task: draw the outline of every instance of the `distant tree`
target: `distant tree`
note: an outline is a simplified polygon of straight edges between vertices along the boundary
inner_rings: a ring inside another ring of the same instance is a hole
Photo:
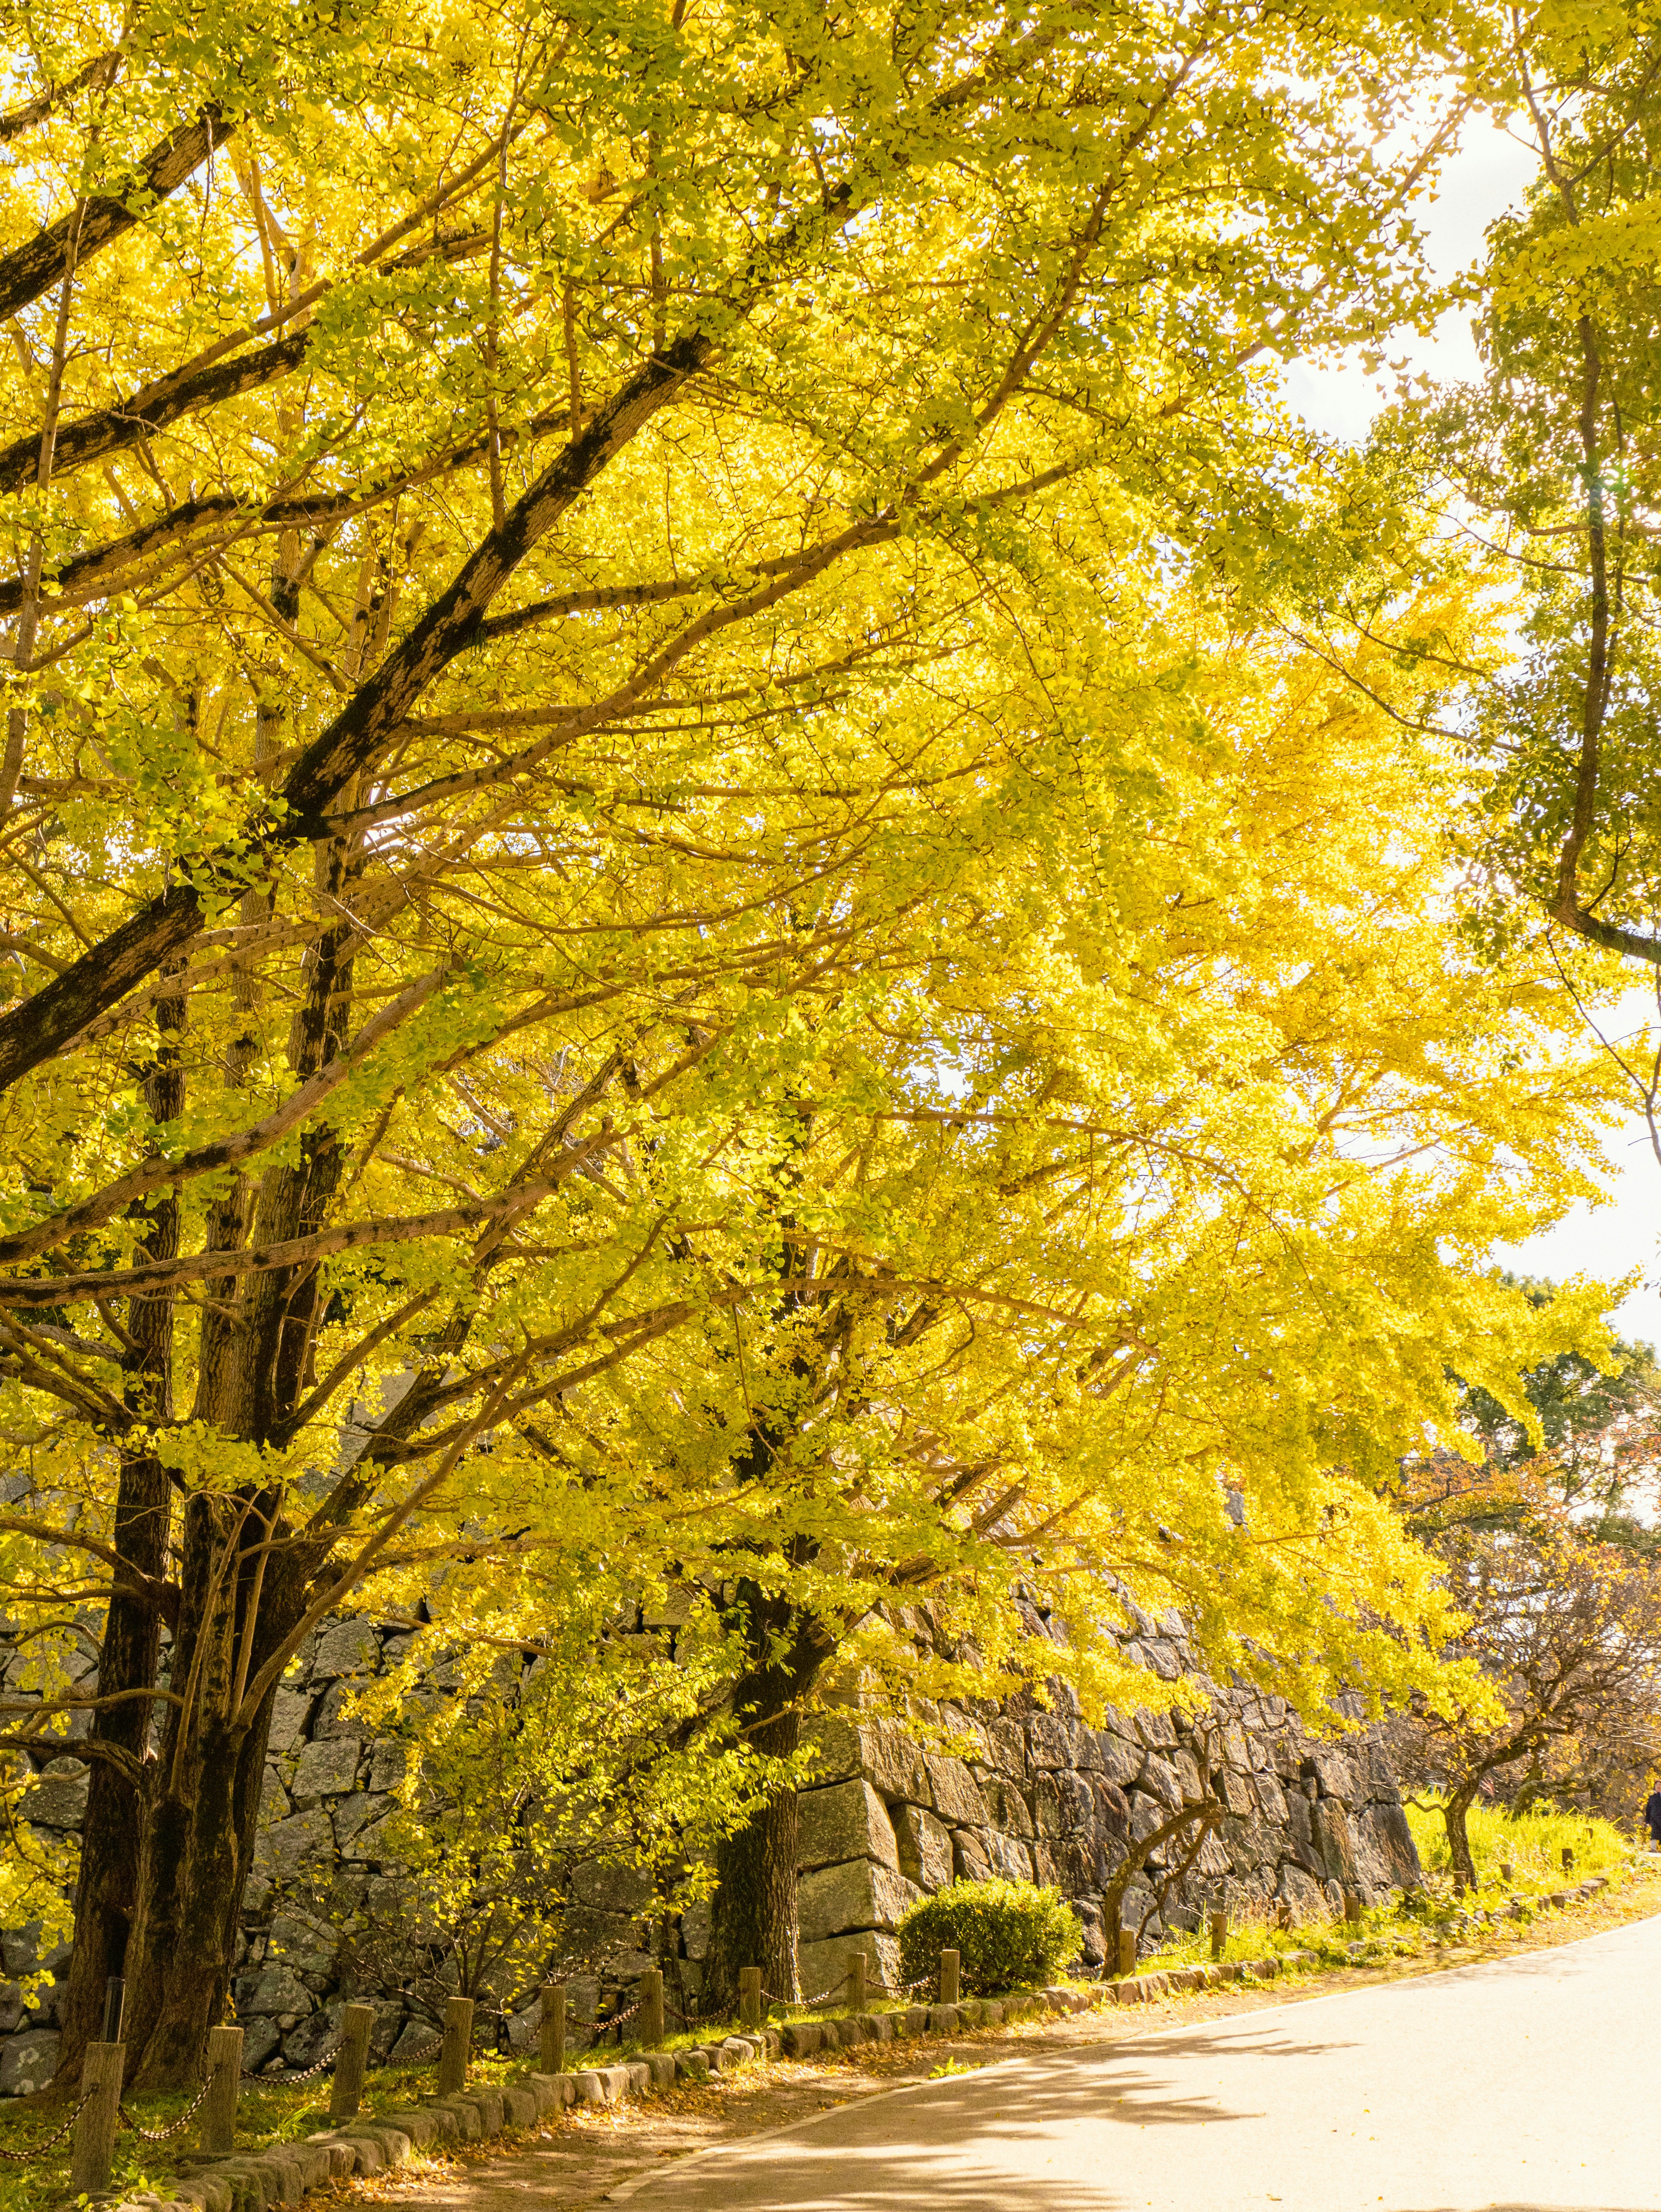
[[[1438,1785],[1456,1883],[1475,1887],[1467,1816],[1481,1795],[1499,1790],[1516,1811],[1541,1796],[1605,1802],[1617,1777],[1624,1795],[1635,1759],[1646,1759],[1661,1723],[1661,1571],[1650,1556],[1594,1534],[1531,1471],[1512,1472],[1496,1461],[1481,1468],[1448,1454],[1414,1471],[1406,1495],[1409,1526],[1443,1562],[1450,1595],[1466,1622],[1445,1656],[1470,1662],[1469,1691],[1439,1706],[1421,1698],[1397,1735],[1407,1782]]]
[[[1468,1424],[1483,1440],[1490,1463],[1506,1470],[1530,1469],[1573,1515],[1585,1533],[1652,1558],[1661,1552],[1661,1532],[1651,1510],[1661,1498],[1661,1374],[1652,1346],[1616,1337],[1610,1343],[1611,1369],[1601,1370],[1578,1351],[1564,1351],[1525,1372],[1522,1381],[1539,1430],[1537,1441],[1524,1420],[1479,1386],[1466,1391],[1463,1409]],[[1536,1308],[1549,1306],[1557,1291],[1550,1282],[1511,1277]],[[1510,1495],[1495,1497],[1494,1510],[1501,1517],[1516,1517],[1519,1501]]]

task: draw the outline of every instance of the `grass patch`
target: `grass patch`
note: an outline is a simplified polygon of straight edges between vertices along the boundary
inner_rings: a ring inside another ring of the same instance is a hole
[[[1425,1889],[1395,1904],[1365,1910],[1359,1924],[1329,1917],[1282,1929],[1254,1919],[1231,1925],[1222,1959],[1238,1963],[1294,1951],[1313,1952],[1320,1968],[1377,1959],[1425,1955],[1463,1931],[1461,1911],[1471,1904],[1488,1911],[1512,1895],[1530,1907],[1533,1901],[1595,1875],[1614,1877],[1634,1861],[1631,1843],[1610,1823],[1581,1814],[1542,1810],[1512,1818],[1503,1813],[1472,1811],[1469,1828],[1479,1885],[1475,1899],[1455,1899],[1445,1830],[1439,1814],[1409,1807],[1407,1814],[1426,1874]],[[1139,1961],[1139,1972],[1210,1962],[1209,1933],[1202,1929],[1189,1934],[1172,1933],[1156,1952]],[[1566,1876],[1561,1863],[1565,1845],[1575,1852],[1573,1872]],[[1503,1883],[1500,1870],[1507,1864],[1515,1879]]]
[[[1542,1894],[1597,1874],[1610,1875],[1628,1857],[1631,1844],[1609,1821],[1578,1813],[1537,1809],[1514,1818],[1498,1809],[1474,1807],[1468,1816],[1468,1830],[1479,1888],[1507,1887],[1521,1893]],[[1450,1876],[1451,1864],[1445,1824],[1439,1812],[1409,1804],[1406,1815],[1422,1862],[1430,1875]],[[1573,1873],[1565,1876],[1561,1865],[1564,1848],[1574,1850]],[[1500,1869],[1507,1863],[1513,1867],[1515,1880],[1508,1886],[1501,1884]]]

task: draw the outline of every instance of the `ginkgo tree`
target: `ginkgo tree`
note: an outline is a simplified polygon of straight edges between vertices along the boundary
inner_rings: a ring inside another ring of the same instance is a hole
[[[1348,698],[1181,598],[1182,556],[1238,584],[1295,527],[1296,456],[1254,367],[1269,348],[1368,336],[1420,302],[1404,205],[1429,153],[1378,156],[1436,27],[1387,7],[1074,8],[1032,8],[183,10],[14,9],[0,259],[10,641],[0,847],[13,995],[0,1019],[0,1366],[14,1492],[1,1521],[13,1639],[3,1743],[28,1758],[71,1741],[92,1767],[63,2051],[72,2075],[110,1972],[125,1968],[132,2070],[151,2085],[188,2079],[225,1998],[277,1682],[329,1611],[446,1592],[429,1641],[526,1638],[538,1571],[751,1584],[745,1722],[778,1656],[765,1607],[879,1666],[885,1593],[929,1587],[999,1663],[1022,1576],[1065,1592],[1099,1691],[1110,1573],[1182,1595],[1222,1662],[1251,1636],[1317,1693],[1336,1669],[1418,1680],[1442,1602],[1367,1483],[1444,1399],[1445,1361],[1495,1389],[1544,1349],[1526,1305],[1480,1278],[1481,1254],[1572,1196],[1600,1083],[1558,1052],[1551,982],[1468,969],[1444,945],[1415,794],[1437,772]],[[1225,1475],[1254,1496],[1246,1541],[1220,1508]]]

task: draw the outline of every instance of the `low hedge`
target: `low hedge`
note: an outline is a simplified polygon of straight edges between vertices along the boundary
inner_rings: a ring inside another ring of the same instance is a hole
[[[1076,1958],[1082,1947],[1081,1927],[1056,1887],[995,1878],[983,1881],[961,1881],[910,1905],[898,1924],[901,1979],[910,1983],[935,1972],[942,1948],[955,1948],[958,1953],[964,1994],[989,1996],[1019,1984],[1048,1982],[1059,1967]]]

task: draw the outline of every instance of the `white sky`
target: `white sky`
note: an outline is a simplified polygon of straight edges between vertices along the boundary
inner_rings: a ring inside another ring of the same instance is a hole
[[[1561,1279],[1578,1275],[1613,1280],[1635,1272],[1639,1279],[1612,1316],[1621,1334],[1661,1346],[1661,1170],[1642,1120],[1635,1113],[1628,1127],[1615,1134],[1609,1146],[1608,1204],[1575,1207],[1560,1225],[1518,1247],[1496,1247],[1496,1258],[1522,1272]],[[1534,157],[1489,123],[1479,120],[1469,126],[1433,199],[1419,203],[1414,212],[1428,234],[1430,255],[1439,274],[1449,276],[1476,258],[1487,225],[1519,199],[1534,178]],[[1287,394],[1311,423],[1334,435],[1359,438],[1394,385],[1392,377],[1370,377],[1352,361],[1325,366],[1295,362],[1286,371]],[[1447,380],[1474,374],[1476,356],[1466,319],[1450,313],[1428,341],[1409,334],[1390,351],[1409,357],[1411,369]],[[1646,994],[1635,991],[1610,1036],[1642,1024]]]

